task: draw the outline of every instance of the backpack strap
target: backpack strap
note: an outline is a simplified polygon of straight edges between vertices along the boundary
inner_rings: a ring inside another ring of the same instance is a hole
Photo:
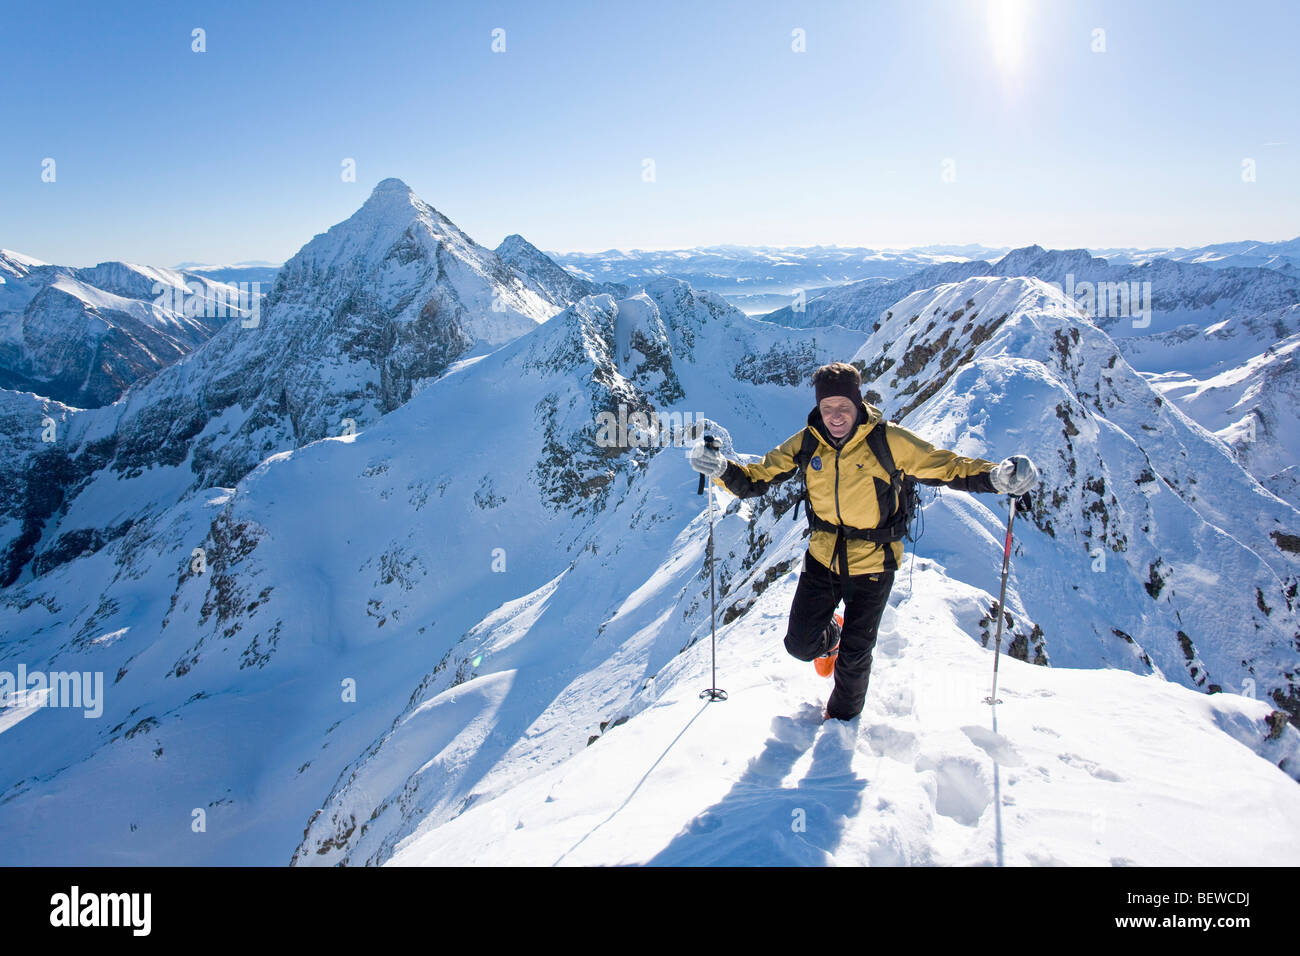
[[[901,513],[905,507],[906,500],[903,473],[896,466],[887,438],[886,423],[882,420],[867,434],[866,441],[870,449],[889,477],[895,501],[894,510],[889,522],[891,526],[901,522],[905,523],[907,516]]]
[[[870,449],[892,480],[897,471],[885,432],[886,423],[882,420],[867,433],[866,441]]]
[[[816,451],[818,443],[817,438],[812,429],[806,426],[803,432],[800,448],[795,454],[794,459],[803,481],[803,491],[794,508],[794,519],[797,520],[800,506],[804,506],[806,514],[811,518],[812,514],[808,499],[806,470]]]

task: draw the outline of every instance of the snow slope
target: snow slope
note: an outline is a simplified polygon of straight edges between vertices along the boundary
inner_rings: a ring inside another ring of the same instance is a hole
[[[1300,384],[1297,379],[1296,351],[1300,341],[1300,303],[1253,317],[1226,320],[1202,331],[1193,327],[1131,341],[1125,351],[1136,366],[1147,370],[1147,378],[1160,393],[1230,446],[1238,459],[1263,485],[1292,505],[1300,505],[1300,418],[1297,413]]]
[[[895,590],[880,629],[866,708],[854,721],[820,723],[820,708],[831,683],[786,655],[781,644],[797,574],[776,580],[745,618],[718,630],[718,680],[730,699],[709,704],[697,696],[711,681],[707,638],[658,673],[654,701],[565,761],[538,774],[522,761],[497,765],[475,788],[472,802],[446,823],[424,825],[398,845],[389,865],[830,865],[875,866],[916,865],[1294,865],[1300,861],[1300,787],[1256,750],[1269,708],[1263,702],[1228,694],[1205,696],[1162,680],[1119,671],[1037,667],[1008,657],[999,662],[998,707],[982,703],[991,688],[992,655],[960,621],[989,595],[954,581],[935,563],[923,560]],[[431,708],[502,696],[495,688],[509,678],[497,675],[467,681],[430,702]],[[431,759],[456,752],[450,745]]]

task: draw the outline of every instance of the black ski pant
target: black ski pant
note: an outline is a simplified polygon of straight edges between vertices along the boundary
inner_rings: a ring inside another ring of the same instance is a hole
[[[834,672],[834,689],[827,704],[829,717],[847,720],[857,716],[864,707],[878,627],[892,587],[894,571],[882,571],[851,576],[851,593],[843,614],[844,620]],[[802,661],[811,661],[827,653],[827,627],[842,596],[840,577],[807,553],[792,604],[784,644],[789,654]]]

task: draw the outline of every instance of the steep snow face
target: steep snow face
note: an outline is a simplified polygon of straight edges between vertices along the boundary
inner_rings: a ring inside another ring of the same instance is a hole
[[[283,267],[258,313],[226,324],[202,348],[167,366],[102,412],[74,416],[49,450],[50,461],[7,461],[11,484],[27,484],[36,473],[56,485],[36,501],[0,504],[21,531],[0,543],[0,583],[12,582],[25,572],[38,574],[115,536],[120,528],[189,493],[212,487],[230,487],[267,456],[368,425],[409,399],[418,383],[439,377],[458,359],[487,352],[532,329],[569,303],[546,298],[542,281],[527,286],[490,251],[479,246],[397,179],[383,180],[355,215],[313,239]],[[59,358],[76,370],[92,346],[74,350],[61,338],[46,365]],[[100,265],[94,277],[126,292],[131,275]],[[49,309],[47,324],[61,322],[64,314]],[[94,306],[102,314],[109,293],[101,293]],[[63,287],[49,293],[69,300],[73,291]]]
[[[575,302],[589,295],[608,293],[620,298],[625,297],[630,290],[624,285],[609,283],[595,283],[574,275],[561,267],[521,236],[513,234],[505,238],[495,251],[502,262],[512,270],[526,286],[533,288],[549,300],[559,302]]]
[[[0,388],[32,391],[77,407],[100,407],[115,402],[132,383],[148,377],[205,342],[230,318],[246,316],[261,296],[255,289],[241,289],[200,276],[119,262],[106,262],[87,269],[53,266],[6,251],[0,262],[0,362]]]
[[[12,250],[0,249],[0,271],[12,276],[21,276],[27,273],[33,267],[49,265],[43,261]]]
[[[1228,444],[1238,459],[1264,486],[1292,505],[1300,505],[1300,420],[1297,416],[1300,381],[1297,377],[1296,352],[1300,339],[1300,304],[1250,317],[1227,320],[1204,330],[1188,327],[1126,343],[1126,354],[1137,368],[1147,370],[1149,381],[1162,395]]]

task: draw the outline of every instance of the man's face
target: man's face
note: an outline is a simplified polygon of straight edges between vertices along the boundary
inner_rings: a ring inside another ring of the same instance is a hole
[[[837,440],[844,437],[848,433],[855,423],[857,415],[857,407],[849,398],[842,396],[829,396],[819,401],[819,408],[823,419],[832,437]]]

